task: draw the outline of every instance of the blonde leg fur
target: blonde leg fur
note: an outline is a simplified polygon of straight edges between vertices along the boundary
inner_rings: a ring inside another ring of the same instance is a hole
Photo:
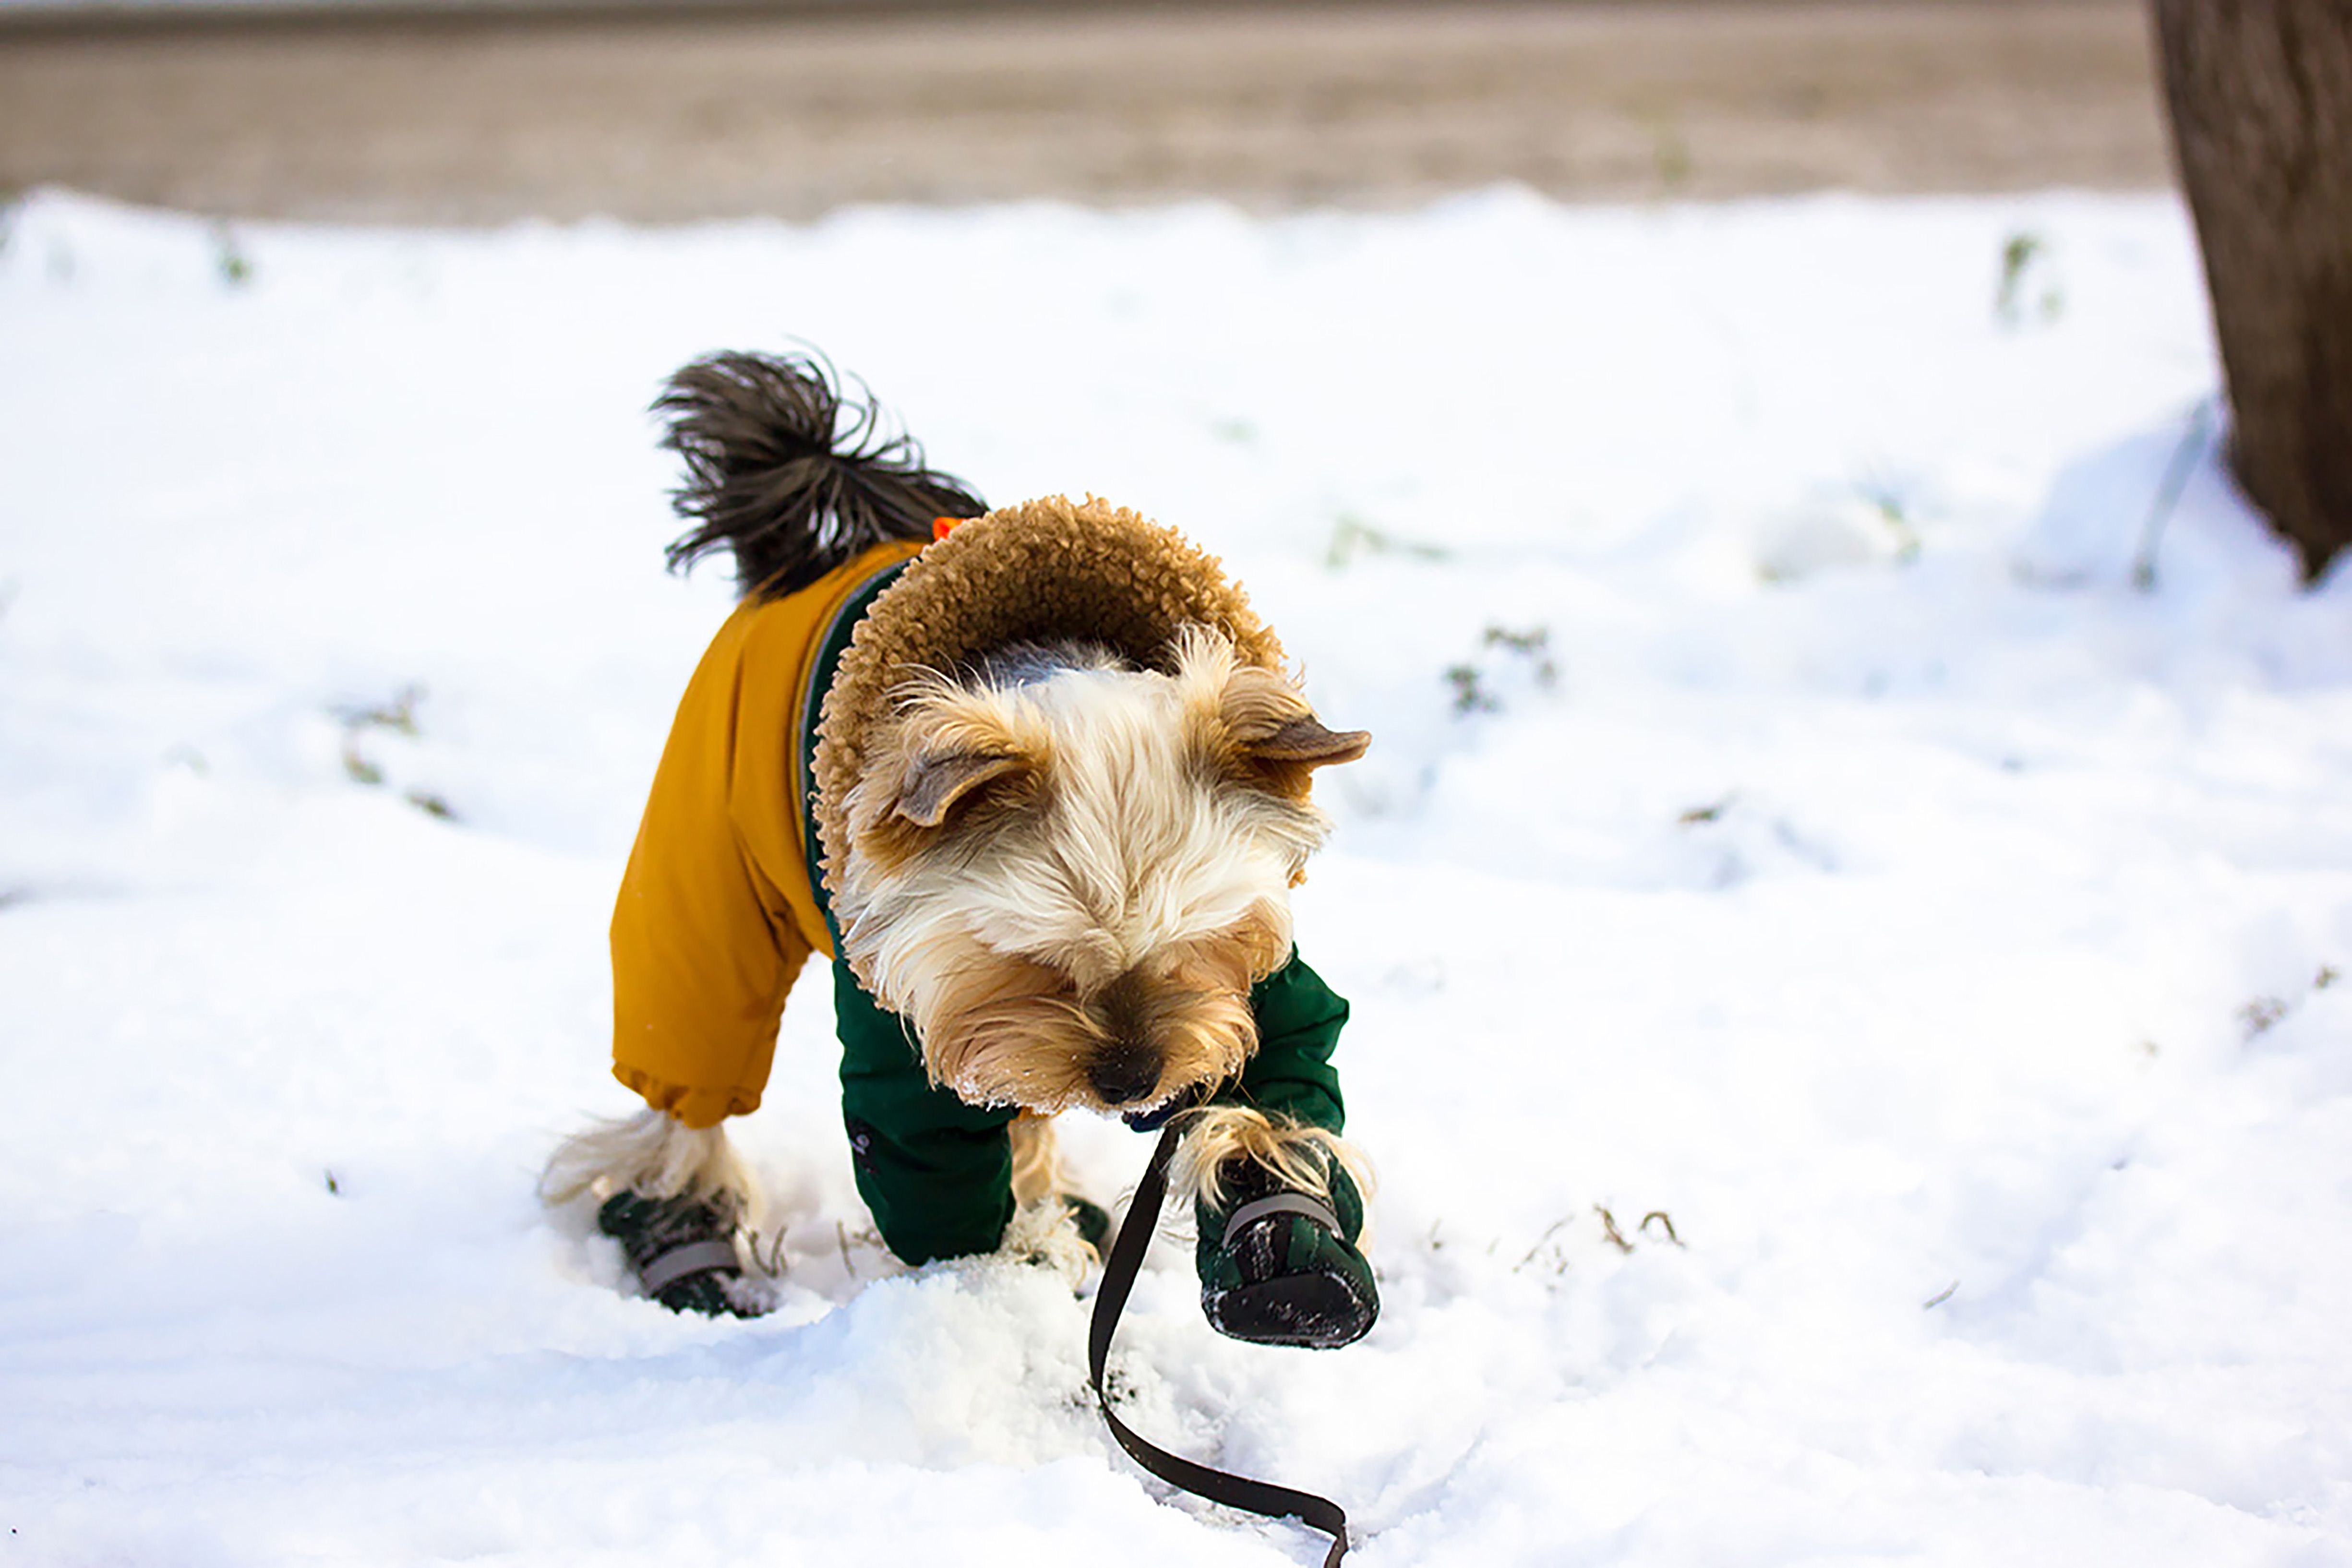
[[[1061,1191],[1057,1162],[1055,1135],[1051,1118],[1024,1112],[1010,1126],[1013,1195],[1017,1207],[1024,1208],[1040,1203]]]
[[[1192,1114],[1171,1165],[1170,1186],[1175,1197],[1201,1200],[1213,1209],[1223,1207],[1226,1197],[1220,1174],[1222,1167],[1235,1157],[1246,1157],[1276,1175],[1286,1186],[1319,1197],[1328,1197],[1328,1161],[1347,1171],[1360,1196],[1369,1200],[1373,1186],[1370,1166],[1357,1147],[1331,1132],[1243,1107],[1218,1105]]]
[[[538,1185],[541,1201],[553,1207],[589,1195],[600,1202],[623,1190],[655,1198],[732,1197],[742,1224],[757,1225],[758,1189],[720,1127],[691,1130],[666,1113],[649,1108],[634,1115],[600,1123],[564,1141],[551,1156]]]

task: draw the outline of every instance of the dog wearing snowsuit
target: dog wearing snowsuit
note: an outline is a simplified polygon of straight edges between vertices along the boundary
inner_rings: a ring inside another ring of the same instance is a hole
[[[1103,502],[1045,499],[991,512],[900,440],[844,451],[838,391],[814,361],[727,354],[681,371],[662,404],[690,473],[679,510],[702,526],[673,549],[674,561],[730,547],[747,590],[688,681],[657,770],[612,919],[615,1076],[646,1102],[642,1117],[574,1139],[550,1166],[551,1196],[593,1192],[647,1292],[677,1308],[747,1311],[732,1234],[749,1191],[719,1128],[760,1105],[787,994],[812,954],[832,957],[844,1113],[857,1186],[891,1252],[910,1264],[998,1249],[1019,1212],[1064,1217],[1098,1245],[1108,1217],[1062,1188],[1049,1117],[1075,1105],[1122,1114],[1140,1128],[1187,1117],[1178,1185],[1194,1197],[1204,1309],[1222,1332],[1265,1343],[1338,1345],[1370,1329],[1378,1296],[1360,1250],[1361,1158],[1340,1138],[1345,1111],[1331,1055],[1349,1009],[1296,953],[1286,897],[1328,825],[1308,799],[1313,770],[1361,754],[1366,737],[1324,729],[1284,671],[1281,646],[1215,562],[1172,532]]]

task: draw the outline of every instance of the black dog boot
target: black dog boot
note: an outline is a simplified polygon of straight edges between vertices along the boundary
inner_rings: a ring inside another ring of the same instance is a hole
[[[1251,1343],[1324,1348],[1345,1346],[1369,1333],[1379,1314],[1379,1294],[1370,1267],[1354,1243],[1362,1232],[1362,1200],[1344,1169],[1330,1170],[1328,1200],[1287,1187],[1272,1173],[1251,1160],[1234,1160],[1223,1167],[1224,1203],[1217,1209],[1196,1202],[1196,1256],[1204,1314],[1219,1333]]]
[[[1076,1194],[1064,1193],[1059,1197],[1079,1235],[1095,1251],[1098,1259],[1108,1255],[1114,1228],[1111,1217],[1101,1206]]]
[[[675,1312],[752,1318],[765,1310],[743,1283],[734,1244],[735,1204],[730,1197],[651,1198],[625,1191],[607,1200],[598,1211],[598,1229],[618,1240],[645,1293]]]

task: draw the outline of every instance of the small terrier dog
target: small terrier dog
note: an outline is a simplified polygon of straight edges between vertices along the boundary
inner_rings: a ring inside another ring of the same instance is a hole
[[[852,405],[818,359],[720,354],[686,367],[657,402],[688,472],[676,506],[696,527],[670,549],[674,569],[714,549],[731,549],[745,592],[682,701],[614,914],[615,1074],[648,1101],[645,1113],[573,1137],[551,1159],[541,1190],[551,1203],[592,1195],[647,1293],[679,1310],[757,1312],[736,1241],[758,1198],[720,1124],[759,1103],[786,989],[811,952],[832,953],[846,1123],[858,1183],[887,1246],[908,1263],[1009,1247],[1101,1246],[1108,1216],[1062,1185],[1049,1119],[1079,1107],[1151,1126],[1185,1117],[1174,1186],[1194,1201],[1203,1308],[1220,1332],[1265,1343],[1343,1345],[1370,1329],[1379,1297],[1359,1245],[1366,1167],[1346,1141],[1331,1051],[1348,1009],[1296,955],[1288,895],[1330,825],[1310,797],[1315,771],[1360,756],[1370,737],[1325,727],[1285,667],[1279,645],[1213,561],[1171,531],[1101,502],[1050,498],[991,512],[902,436],[884,439],[875,404]]]

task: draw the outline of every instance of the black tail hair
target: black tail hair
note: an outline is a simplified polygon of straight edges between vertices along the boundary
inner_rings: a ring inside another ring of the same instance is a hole
[[[667,566],[679,571],[714,549],[731,549],[741,591],[771,599],[803,588],[861,551],[892,538],[929,538],[938,517],[977,517],[988,508],[963,482],[924,467],[920,447],[907,435],[886,434],[884,418],[869,390],[858,383],[859,401],[845,402],[844,388],[829,362],[817,355],[719,352],[697,360],[673,375],[653,409],[670,422],[662,445],[681,455],[688,474],[673,498],[675,511],[696,525],[667,548]]]

